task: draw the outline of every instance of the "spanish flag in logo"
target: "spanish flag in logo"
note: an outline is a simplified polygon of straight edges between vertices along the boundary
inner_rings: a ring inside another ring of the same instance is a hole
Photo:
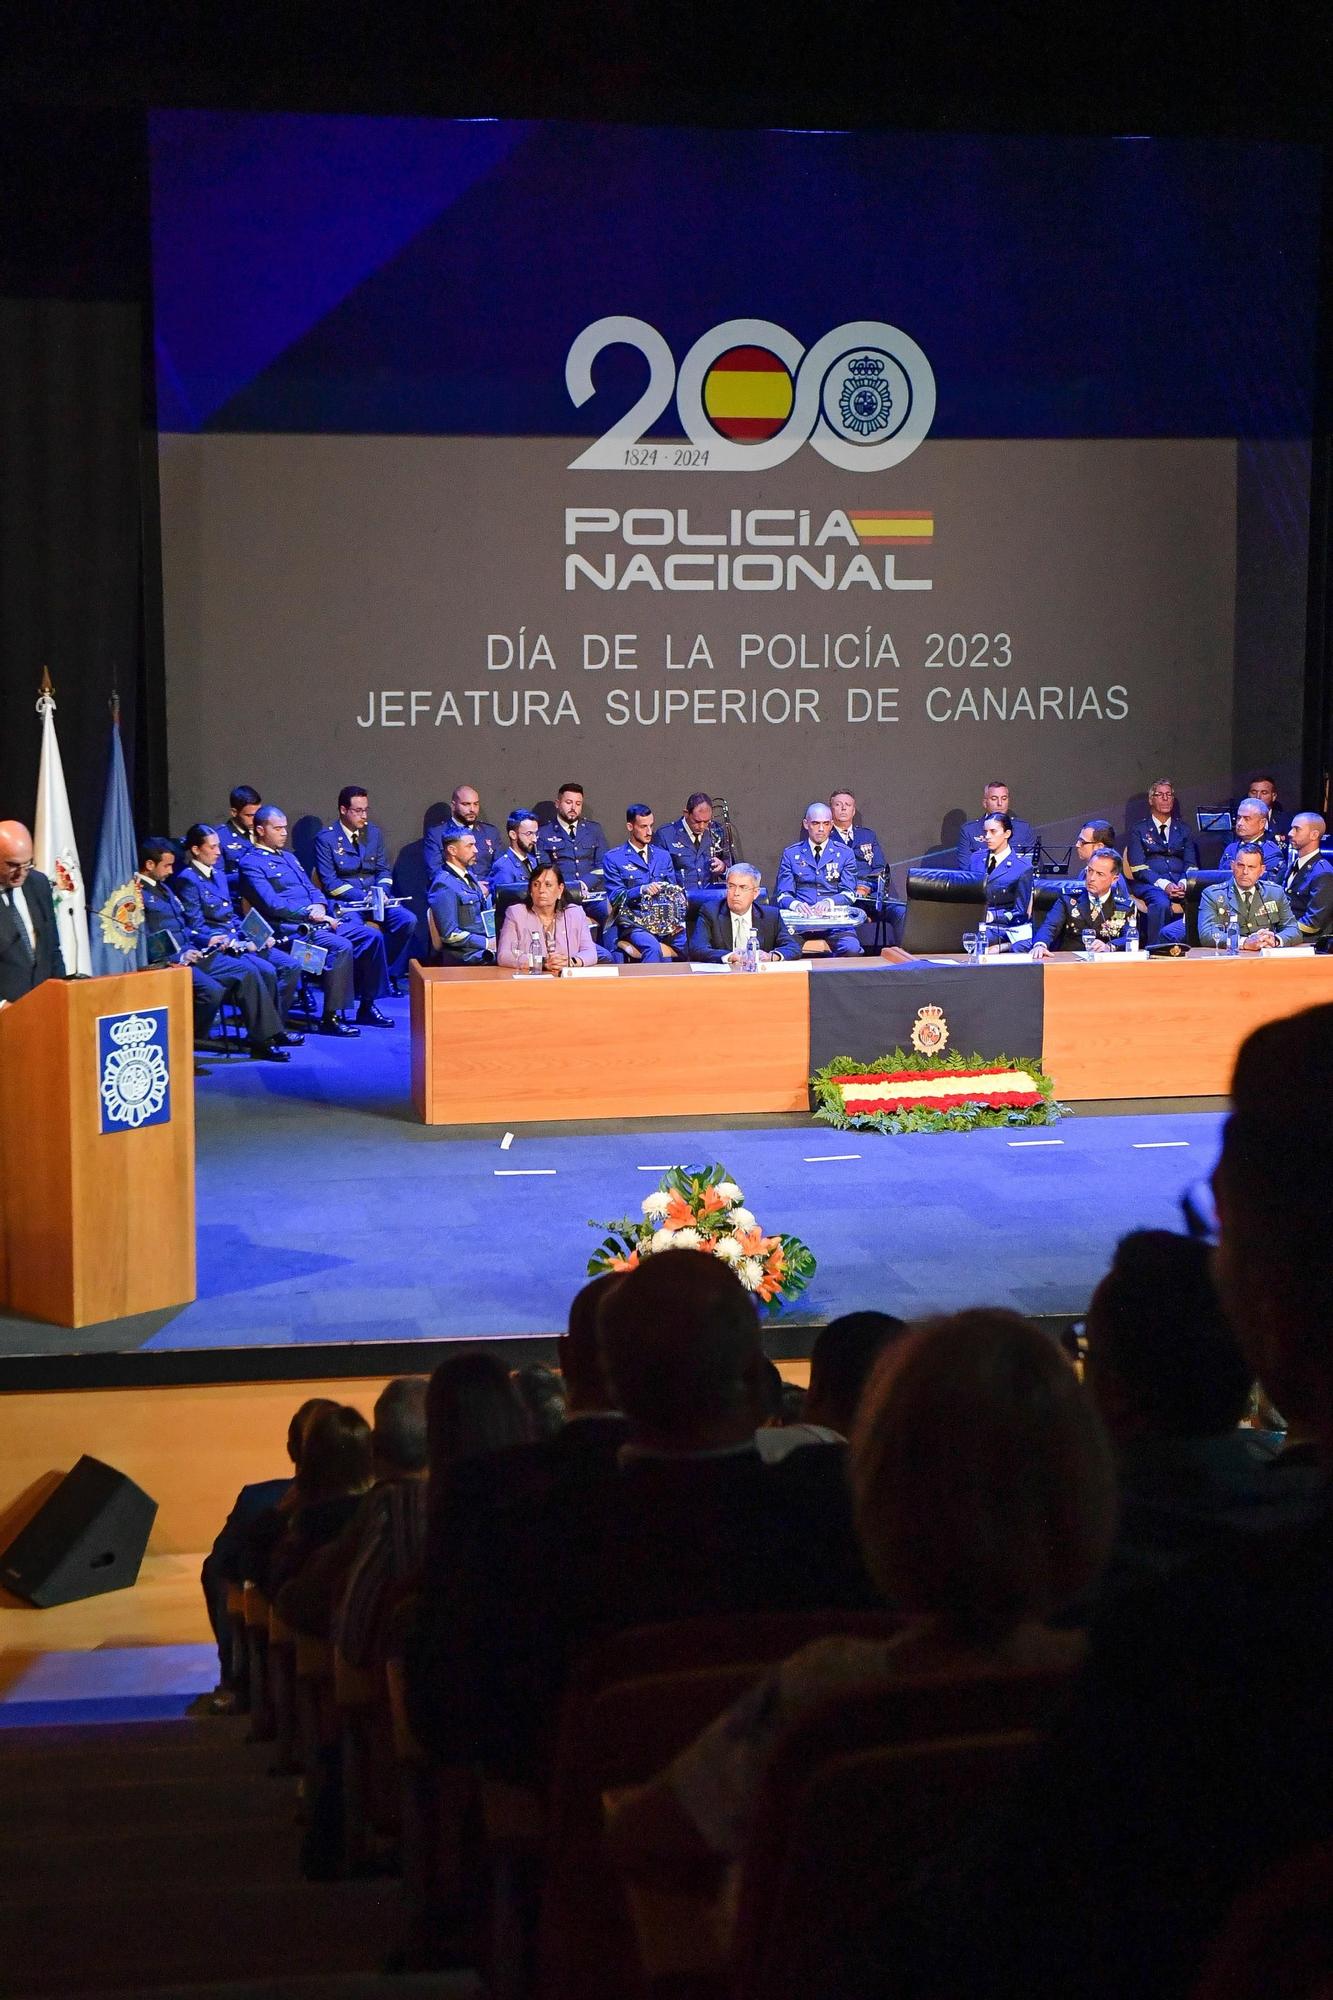
[[[776,435],[791,413],[794,395],[792,379],[784,364],[771,351],[755,346],[738,346],[723,353],[707,372],[703,387],[703,407],[714,428],[729,441],[762,442]]]
[[[849,510],[848,519],[862,544],[889,545],[918,545],[933,541],[934,520],[933,511],[918,511],[898,509]]]

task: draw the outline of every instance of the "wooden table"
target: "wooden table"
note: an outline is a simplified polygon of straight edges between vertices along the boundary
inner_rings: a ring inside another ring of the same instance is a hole
[[[412,969],[412,1096],[419,1116],[428,1124],[477,1124],[808,1110],[809,981],[872,968],[892,981],[895,963],[860,959],[798,964],[749,977],[681,965],[627,966],[599,975],[558,979],[495,968]],[[1201,952],[1187,958],[1095,967],[1061,954],[1035,965],[978,968],[977,978],[993,982],[999,1006],[1008,980],[1042,980],[1044,1018],[1041,1060],[1065,1100],[1226,1095],[1239,1044],[1257,1025],[1333,998],[1333,957],[1217,960]]]
[[[809,967],[800,965],[750,976],[661,964],[564,977],[518,975],[504,968],[412,969],[411,993],[413,1102],[423,1122],[460,1124],[807,1110]]]
[[[1057,1096],[1069,1100],[1227,1095],[1237,1050],[1249,1033],[1263,1023],[1333,999],[1333,957],[1260,958],[1253,954],[1219,960],[1200,952],[1185,959],[1151,959],[1100,968],[1057,954],[1044,962],[1043,1066],[1053,1079]]]

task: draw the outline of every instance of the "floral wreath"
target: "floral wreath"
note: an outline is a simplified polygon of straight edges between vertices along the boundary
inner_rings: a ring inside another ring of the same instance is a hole
[[[744,1202],[742,1190],[719,1163],[706,1166],[672,1166],[641,1204],[642,1219],[627,1217],[612,1221],[591,1221],[588,1226],[608,1232],[587,1263],[589,1275],[635,1270],[647,1257],[668,1250],[693,1249],[716,1256],[731,1266],[746,1289],[767,1309],[775,1313],[805,1290],[816,1268],[816,1258],[804,1242],[788,1233],[765,1234]]]
[[[1068,1107],[1055,1100],[1053,1083],[1035,1058],[984,1057],[959,1052],[919,1054],[897,1048],[868,1065],[840,1056],[816,1072],[810,1079],[816,1117],[841,1129],[870,1129],[886,1133],[968,1131],[983,1127],[1052,1125],[1068,1114]]]

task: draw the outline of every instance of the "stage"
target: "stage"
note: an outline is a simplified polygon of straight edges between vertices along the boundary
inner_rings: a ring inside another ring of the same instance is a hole
[[[845,1309],[874,1304],[908,1316],[987,1300],[1051,1318],[1080,1314],[1118,1236],[1137,1225],[1178,1226],[1180,1190],[1212,1169],[1221,1107],[1210,1099],[1081,1107],[1058,1127],[902,1137],[840,1133],[803,1115],[426,1128],[412,1112],[406,1000],[386,1003],[397,1025],[344,1044],[311,1038],[287,1066],[221,1061],[197,1084],[198,1298],[189,1306],[73,1331],[0,1315],[0,1357],[108,1354],[211,1356],[242,1349],[245,1376],[263,1375],[282,1349],[308,1364],[329,1344],[532,1338],[545,1343],[559,1330],[596,1238],[586,1223],[635,1211],[665,1164],[721,1159],[740,1182],[761,1223],[803,1235],[820,1266],[797,1311],[769,1322],[774,1355],[806,1353],[814,1326]],[[140,1254],[154,1255],[151,1230],[144,1231]],[[381,1362],[363,1354],[361,1372],[373,1373]]]

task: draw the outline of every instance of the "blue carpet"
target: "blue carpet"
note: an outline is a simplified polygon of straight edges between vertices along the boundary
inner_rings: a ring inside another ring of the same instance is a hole
[[[200,1695],[212,1691],[217,1675],[217,1651],[210,1643],[121,1647],[49,1653],[36,1656],[0,1694],[0,1729],[68,1724],[106,1724],[177,1719],[186,1715]]]
[[[586,1223],[635,1211],[665,1163],[721,1159],[740,1182],[762,1225],[792,1229],[814,1248],[820,1268],[795,1317],[807,1322],[872,1303],[907,1315],[987,1301],[1038,1313],[1080,1312],[1118,1237],[1133,1226],[1178,1226],[1181,1189],[1212,1168],[1221,1123],[1217,1112],[1073,1118],[1050,1130],[899,1137],[841,1134],[805,1119],[745,1120],[729,1131],[660,1120],[635,1131],[517,1127],[509,1150],[500,1149],[505,1128],[425,1128],[414,1121],[409,1098],[406,1003],[388,1003],[399,1024],[392,1032],[365,1030],[357,1043],[308,1042],[285,1069],[245,1062],[219,1067],[198,1086],[199,1297],[148,1340],[153,1349],[556,1333],[596,1240]]]

